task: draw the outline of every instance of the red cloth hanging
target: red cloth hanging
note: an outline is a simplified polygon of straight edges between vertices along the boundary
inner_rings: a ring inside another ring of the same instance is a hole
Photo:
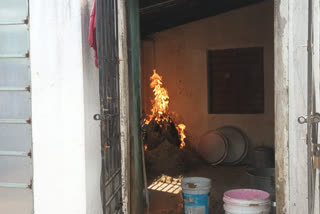
[[[97,51],[96,34],[96,0],[95,0],[93,6],[90,17],[89,32],[88,41],[90,46],[94,49],[95,53],[95,64],[97,68],[98,66],[98,60]]]

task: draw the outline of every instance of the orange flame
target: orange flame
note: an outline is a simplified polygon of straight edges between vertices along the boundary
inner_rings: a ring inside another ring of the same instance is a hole
[[[149,124],[151,120],[155,119],[155,120],[158,124],[162,122],[167,122],[171,119],[170,118],[168,114],[169,104],[169,98],[168,91],[164,88],[161,86],[163,85],[162,81],[162,77],[158,74],[157,75],[156,69],[153,69],[153,74],[150,78],[151,81],[150,86],[153,90],[154,94],[154,99],[152,100],[152,104],[151,115],[149,115],[149,118],[145,120],[145,124]],[[185,145],[184,139],[186,138],[184,131],[186,127],[184,124],[179,124],[176,128],[179,134],[181,143],[180,146],[181,150]]]
[[[175,128],[177,128],[180,138],[180,143],[181,141],[180,145],[180,149],[183,149],[186,145],[184,141],[184,140],[186,137],[186,136],[184,132],[185,128],[186,130],[186,125],[182,124],[180,124]]]
[[[152,114],[150,116],[149,114],[149,119],[144,122],[147,124],[154,118],[158,123],[161,122],[167,121],[170,119],[167,115],[168,108],[169,102],[169,98],[168,93],[166,89],[162,87],[162,77],[156,73],[156,71],[154,68],[153,73],[153,74],[150,78],[151,81],[150,86],[153,89],[154,95],[153,105],[151,110]]]
[[[147,147],[148,149],[147,145],[144,145],[144,151],[147,151]]]

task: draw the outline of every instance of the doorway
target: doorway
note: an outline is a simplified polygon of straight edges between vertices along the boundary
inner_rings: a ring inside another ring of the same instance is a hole
[[[195,176],[209,177],[212,181],[211,212],[218,213],[223,213],[223,193],[229,189],[253,187],[250,181],[250,169],[259,167],[256,161],[267,160],[271,160],[270,164],[263,168],[274,168],[274,161],[274,36],[273,32],[274,20],[273,10],[274,6],[272,1],[265,1],[219,14],[192,21],[188,20],[183,23],[178,19],[170,22],[165,19],[155,22],[157,16],[161,15],[160,4],[155,7],[150,6],[140,9],[142,39],[141,44],[141,59],[142,75],[141,80],[142,110],[145,121],[152,119],[155,100],[155,88],[150,86],[155,68],[157,73],[161,78],[161,86],[168,92],[168,114],[175,127],[181,124],[185,125],[185,150],[179,148],[181,144],[181,136],[177,127],[179,147],[160,137],[167,131],[156,131],[161,140],[154,140],[155,133],[149,134],[153,136],[152,142],[160,144],[155,146],[147,140],[145,150],[148,184],[151,194],[151,213],[171,212],[176,213],[182,212],[182,199],[179,187],[182,177]],[[232,164],[225,164],[223,152],[228,153],[219,147],[212,147],[213,151],[209,155],[204,153],[207,135],[225,127],[231,127],[241,131],[247,140],[247,151]],[[243,92],[244,96],[249,97],[245,102],[234,102],[239,95],[239,89],[245,91],[244,84],[250,84],[248,92]],[[156,29],[147,25],[152,21],[162,27]],[[240,112],[235,112],[234,105],[240,107]],[[257,49],[259,52],[251,53],[251,49]],[[170,17],[173,13],[166,12],[166,16]],[[212,110],[210,103],[215,105]],[[214,160],[215,155],[220,157]],[[145,20],[149,15],[149,21]],[[248,93],[254,91],[260,93]],[[252,73],[250,69],[257,72]]]

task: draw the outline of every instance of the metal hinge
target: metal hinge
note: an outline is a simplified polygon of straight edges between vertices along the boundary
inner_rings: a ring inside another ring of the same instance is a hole
[[[320,121],[320,113],[316,113],[312,115],[308,117],[309,116],[300,116],[298,119],[298,123],[300,124],[304,124],[309,122],[310,120],[310,123],[314,124],[315,123],[319,123]]]

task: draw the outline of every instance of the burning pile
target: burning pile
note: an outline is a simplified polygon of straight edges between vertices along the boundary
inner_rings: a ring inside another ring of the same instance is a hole
[[[144,147],[146,151],[151,150],[157,147],[161,143],[166,140],[170,143],[182,149],[186,146],[185,141],[184,141],[186,137],[184,133],[186,126],[182,124],[175,125],[175,124],[169,114],[169,97],[168,92],[164,87],[163,89],[162,77],[157,74],[156,70],[153,70],[153,74],[150,78],[151,81],[150,86],[153,90],[154,94],[154,98],[152,101],[152,106],[151,113],[145,121],[144,121],[147,126],[146,135],[144,138]]]

